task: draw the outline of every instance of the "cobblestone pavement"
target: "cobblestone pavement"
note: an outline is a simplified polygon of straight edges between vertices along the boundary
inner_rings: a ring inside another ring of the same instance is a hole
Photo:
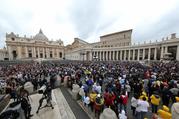
[[[66,100],[61,91],[59,88],[52,90],[52,104],[54,107],[54,109],[53,109],[50,107],[48,107],[40,109],[38,114],[36,114],[37,109],[39,104],[39,101],[42,96],[42,94],[34,94],[30,96],[32,109],[32,114],[35,115],[31,118],[34,119],[76,119],[75,115],[74,114]],[[46,104],[46,100],[45,100],[42,105],[43,105],[42,107]]]
[[[61,87],[61,90],[63,94],[66,99],[66,100],[68,103],[71,109],[76,117],[76,119],[90,119],[90,118],[87,113],[83,110],[77,102],[76,100],[72,99],[72,97],[67,88],[63,87]]]

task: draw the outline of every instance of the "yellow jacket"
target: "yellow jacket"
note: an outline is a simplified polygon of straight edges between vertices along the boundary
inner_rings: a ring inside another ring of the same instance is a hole
[[[160,97],[158,96],[153,95],[149,98],[151,99],[151,103],[154,105],[159,105],[160,101]]]
[[[176,96],[175,98],[177,103],[178,101],[179,103],[179,97]]]
[[[142,100],[143,100],[143,97],[147,98],[146,99],[146,101],[148,101],[148,97],[146,93],[144,92],[142,92],[142,95],[138,98]]]
[[[90,99],[91,100],[89,101],[94,102],[97,96],[97,94],[95,93],[90,93],[90,97],[89,95]]]
[[[160,117],[163,119],[172,119],[172,117],[171,113],[160,109],[158,111],[159,118]]]

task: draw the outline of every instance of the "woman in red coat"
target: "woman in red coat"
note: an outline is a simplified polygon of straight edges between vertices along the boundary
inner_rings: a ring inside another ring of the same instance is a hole
[[[120,109],[120,113],[122,109],[126,112],[126,110],[128,99],[127,91],[124,91],[120,97],[121,102]]]

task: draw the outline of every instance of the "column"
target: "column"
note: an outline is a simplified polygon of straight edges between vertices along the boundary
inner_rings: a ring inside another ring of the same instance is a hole
[[[155,48],[154,51],[154,60],[157,60],[157,48]]]
[[[45,49],[43,47],[43,58],[45,58]],[[58,54],[57,53],[57,55],[58,55]]]
[[[46,57],[49,58],[50,56],[50,52],[48,46],[46,49]]]
[[[101,62],[103,59],[103,51],[101,51]]]
[[[111,55],[110,56],[112,62],[113,59],[113,51],[111,51]]]
[[[46,48],[46,53],[48,59],[50,56],[49,48]]]
[[[129,48],[128,57],[129,62],[131,59],[131,50]]]
[[[117,62],[119,59],[118,60],[119,52],[117,49],[116,58]]]
[[[33,47],[33,55],[32,53],[33,56],[32,57],[36,58],[36,54],[35,47]]]
[[[89,61],[92,61],[92,51],[90,51],[89,54]]]
[[[168,46],[165,46],[165,53],[168,53]]]
[[[50,58],[51,60],[54,56],[54,52],[52,47],[50,51],[52,52],[52,57]],[[83,56],[81,54],[81,56],[83,60]]]
[[[100,51],[98,51],[98,60],[100,61],[101,60]]]
[[[26,46],[25,49],[25,57],[28,58],[28,50]]]
[[[150,60],[151,53],[151,49],[149,48],[148,56],[148,60]]]
[[[97,52],[98,56],[98,60],[100,61],[100,51]]]
[[[94,51],[94,60],[97,60],[95,59],[99,56],[97,56],[97,52],[95,51]]]
[[[143,49],[142,61],[143,60],[145,59],[145,49]]]
[[[132,60],[135,60],[135,49],[133,49],[133,55]]]
[[[21,47],[19,46],[17,50],[19,52],[17,54],[19,55],[17,56],[19,60],[20,59],[22,58],[21,53]]]
[[[53,58],[56,58],[55,54],[56,50],[57,49],[53,49]],[[85,51],[85,53],[86,53],[86,52]],[[84,57],[85,59],[85,56]]]
[[[92,61],[94,56],[94,52],[92,50],[91,52],[92,56],[91,61]]]
[[[163,45],[161,48],[161,54],[160,59],[164,58],[163,57]]]
[[[102,52],[101,51],[99,52],[100,58],[100,62],[102,59],[101,55],[102,57]]]
[[[13,59],[12,55],[11,46],[7,46],[9,56],[9,60],[12,60]]]
[[[105,51],[103,51],[103,61],[105,61]]]
[[[83,54],[84,60],[85,61],[87,61],[87,51],[84,51],[84,56]],[[77,59],[76,55],[75,58],[76,59]]]
[[[109,51],[109,60],[111,60],[111,51]]]
[[[110,51],[108,51],[107,55],[107,59],[109,62],[110,58],[109,55],[110,57]]]
[[[106,58],[105,61],[107,61],[108,51],[104,51],[106,52],[105,57]]]
[[[139,61],[140,57],[140,49],[138,49],[137,57],[137,61]]]
[[[98,55],[98,59],[100,62],[100,52],[98,50],[97,55]]]
[[[95,61],[97,57],[98,59],[98,55],[96,50],[94,53],[95,59]]]
[[[124,50],[124,62],[126,59],[126,50]]]
[[[179,61],[179,44],[177,47],[176,58],[176,60]]]
[[[105,54],[106,60],[107,62],[108,58],[108,51],[106,51],[106,56]]]
[[[122,50],[120,50],[120,60],[124,60],[122,58]]]
[[[38,58],[40,58],[40,48],[38,46]]]
[[[53,49],[53,58],[55,58],[55,49]],[[85,59],[85,56],[84,57]]]
[[[115,61],[115,51],[113,51],[113,61]]]

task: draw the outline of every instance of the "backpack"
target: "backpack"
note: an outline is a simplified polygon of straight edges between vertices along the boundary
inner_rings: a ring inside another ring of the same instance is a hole
[[[21,102],[21,106],[24,111],[29,105],[28,102],[26,98],[22,98]]]

